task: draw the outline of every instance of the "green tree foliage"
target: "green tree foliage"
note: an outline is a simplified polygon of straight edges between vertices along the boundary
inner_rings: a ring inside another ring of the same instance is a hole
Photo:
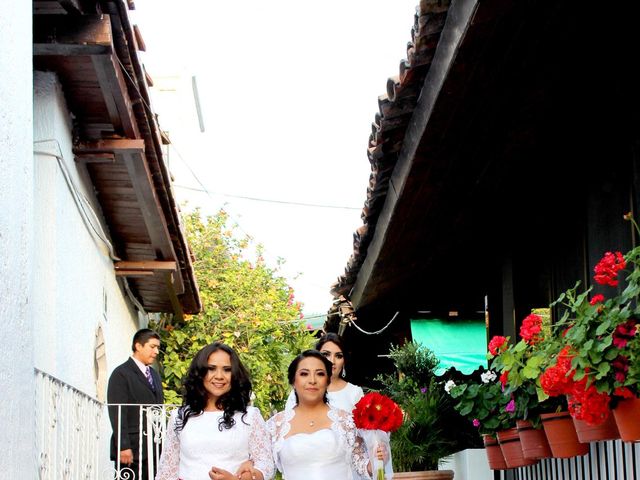
[[[215,341],[222,341],[235,349],[251,374],[255,396],[254,404],[266,416],[283,407],[289,389],[286,370],[292,358],[302,350],[310,347],[314,340],[302,319],[300,302],[294,301],[293,291],[279,274],[278,269],[282,263],[280,259],[276,268],[269,268],[263,260],[261,247],[256,248],[254,261],[249,258],[250,238],[236,236],[235,226],[229,227],[228,216],[224,211],[203,219],[198,210],[185,217],[187,238],[194,257],[194,266],[203,306],[202,312],[194,316],[186,316],[183,323],[170,316],[165,317],[155,326],[161,335],[163,344],[161,362],[167,403],[180,403],[180,384],[194,355],[204,346]]]

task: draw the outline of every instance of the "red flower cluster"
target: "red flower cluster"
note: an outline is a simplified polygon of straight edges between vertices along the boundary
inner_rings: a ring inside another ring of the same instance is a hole
[[[540,383],[543,390],[547,395],[552,396],[566,395],[570,414],[578,420],[583,420],[591,425],[601,424],[608,416],[610,412],[610,396],[604,392],[598,392],[594,383],[587,387],[588,377],[584,377],[579,381],[574,381],[574,372],[571,367],[572,356],[568,345],[559,352],[555,365],[546,369],[540,378]],[[629,370],[622,359],[619,363],[621,371]],[[616,368],[616,362],[620,356],[611,364]]]
[[[491,355],[495,356],[507,349],[507,337],[495,335],[489,343],[488,348]]]
[[[613,334],[613,345],[617,348],[621,349],[625,347],[630,340],[633,339],[637,332],[637,328],[636,326],[637,320],[632,318],[621,324],[617,326]]]
[[[574,355],[570,355],[570,346],[565,346],[559,353],[555,365],[548,368],[544,371],[540,378],[540,383],[543,390],[546,394],[552,397],[570,393],[573,387],[573,372],[571,368],[571,361]]]
[[[589,303],[590,303],[590,305],[594,306],[599,303],[603,302],[605,299],[604,295],[600,294],[597,294],[593,296]]]
[[[354,422],[357,428],[368,430],[382,430],[386,432],[391,432],[396,430],[402,425],[403,419],[403,413],[400,407],[392,400],[386,396],[376,392],[370,392],[363,396],[354,407],[353,414]]]
[[[597,388],[593,384],[586,388],[587,377],[584,377],[581,381],[575,382],[570,394],[567,395],[569,411],[572,417],[576,419],[585,421],[588,425],[598,425],[604,422],[608,417],[610,413],[610,396],[606,393],[597,391]]]
[[[520,335],[522,339],[524,339],[527,344],[532,345],[539,342],[543,339],[541,335],[542,325],[542,318],[538,315],[534,314],[530,314],[524,319],[520,329]]]
[[[617,251],[614,253],[610,252],[606,252],[604,256],[594,268],[595,275],[594,276],[594,280],[601,285],[608,285],[614,287],[618,286],[618,280],[617,278],[618,272],[626,267],[626,262],[621,252]]]

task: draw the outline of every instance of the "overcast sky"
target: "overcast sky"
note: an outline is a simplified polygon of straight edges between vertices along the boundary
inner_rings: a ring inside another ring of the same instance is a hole
[[[326,311],[332,302],[328,287],[342,274],[352,250],[352,234],[362,223],[360,218],[370,171],[366,148],[379,96],[385,92],[387,78],[398,74],[398,64],[405,58],[417,0],[327,0],[317,3],[305,0],[240,1],[202,0],[136,0],[132,18],[140,27],[147,49],[141,57],[154,81],[153,104],[163,130],[167,130],[173,144],[168,156],[179,203],[188,202],[186,208],[201,207],[205,213],[213,213],[224,206],[243,231],[265,246],[267,261],[274,266],[277,256],[287,260],[282,273],[289,279],[306,313]],[[200,132],[191,85],[195,76],[205,130]],[[339,206],[348,208],[325,208],[295,205],[290,203]],[[288,203],[249,200],[236,197],[249,197]]]

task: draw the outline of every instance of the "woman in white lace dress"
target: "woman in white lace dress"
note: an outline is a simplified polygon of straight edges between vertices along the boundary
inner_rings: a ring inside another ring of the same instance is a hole
[[[265,422],[257,408],[249,406],[251,387],[249,376],[234,350],[227,345],[217,342],[200,349],[192,361],[183,385],[184,393],[183,405],[172,414],[168,426],[156,480],[221,480],[242,479],[271,480],[274,470],[270,441]]]
[[[355,474],[370,478],[371,470],[365,446],[354,425],[351,413],[334,407],[327,403],[327,389],[331,380],[332,364],[317,350],[306,350],[296,357],[289,367],[288,378],[298,402],[295,407],[276,414],[267,423],[272,442],[274,459],[277,467],[282,473],[285,480],[352,480]]]
[[[328,389],[327,394],[328,402],[331,406],[342,409],[351,413],[355,405],[364,394],[362,388],[347,381],[346,378],[346,355],[344,345],[340,336],[335,333],[330,332],[323,335],[316,343],[315,349],[321,352],[332,364],[331,380]],[[286,409],[292,408],[297,404],[294,391],[292,389],[286,403]]]

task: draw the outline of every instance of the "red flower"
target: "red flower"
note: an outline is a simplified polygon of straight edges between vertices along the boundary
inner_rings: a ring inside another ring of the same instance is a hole
[[[489,343],[488,348],[491,355],[495,356],[507,349],[507,337],[495,335]]]
[[[598,392],[594,384],[586,388],[587,377],[585,377],[580,381],[575,383],[571,393],[567,395],[569,411],[573,418],[584,421],[590,425],[598,425],[603,423],[608,417],[610,413],[610,399],[609,394]]]
[[[543,390],[546,394],[553,397],[569,393],[573,387],[573,371],[571,367],[571,362],[574,356],[570,354],[570,346],[565,346],[558,354],[556,364],[546,369],[540,377],[540,383]]]
[[[534,314],[530,314],[524,319],[520,329],[520,336],[524,339],[526,343],[532,345],[542,340],[542,338],[540,334],[542,329],[542,318],[538,315]]]
[[[604,301],[605,299],[604,295],[601,294],[597,294],[593,296],[589,303],[593,306]]]
[[[354,422],[357,428],[369,430],[375,430],[377,429],[389,432],[397,430],[402,424],[403,418],[403,413],[399,406],[392,400],[388,397],[376,392],[370,392],[363,396],[354,407],[353,414]]]
[[[499,380],[501,384],[503,392],[505,388],[508,380],[509,371],[504,371],[501,375],[499,379]]]
[[[616,396],[627,399],[636,398],[636,397],[631,390],[626,387],[619,387],[615,389],[614,394]]]
[[[618,280],[617,278],[618,272],[626,267],[626,262],[621,252],[617,251],[615,253],[607,252],[605,254],[598,264],[594,268],[594,273],[595,271],[594,279],[598,284],[607,285],[614,287],[618,285]]]
[[[637,329],[636,325],[637,321],[636,319],[630,319],[622,324],[618,325],[613,333],[613,345],[617,348],[621,349],[627,346],[628,341],[632,339],[637,333]]]
[[[617,382],[622,383],[625,381],[629,367],[630,362],[627,356],[622,355],[618,355],[611,363],[613,369],[615,374],[615,378]]]

